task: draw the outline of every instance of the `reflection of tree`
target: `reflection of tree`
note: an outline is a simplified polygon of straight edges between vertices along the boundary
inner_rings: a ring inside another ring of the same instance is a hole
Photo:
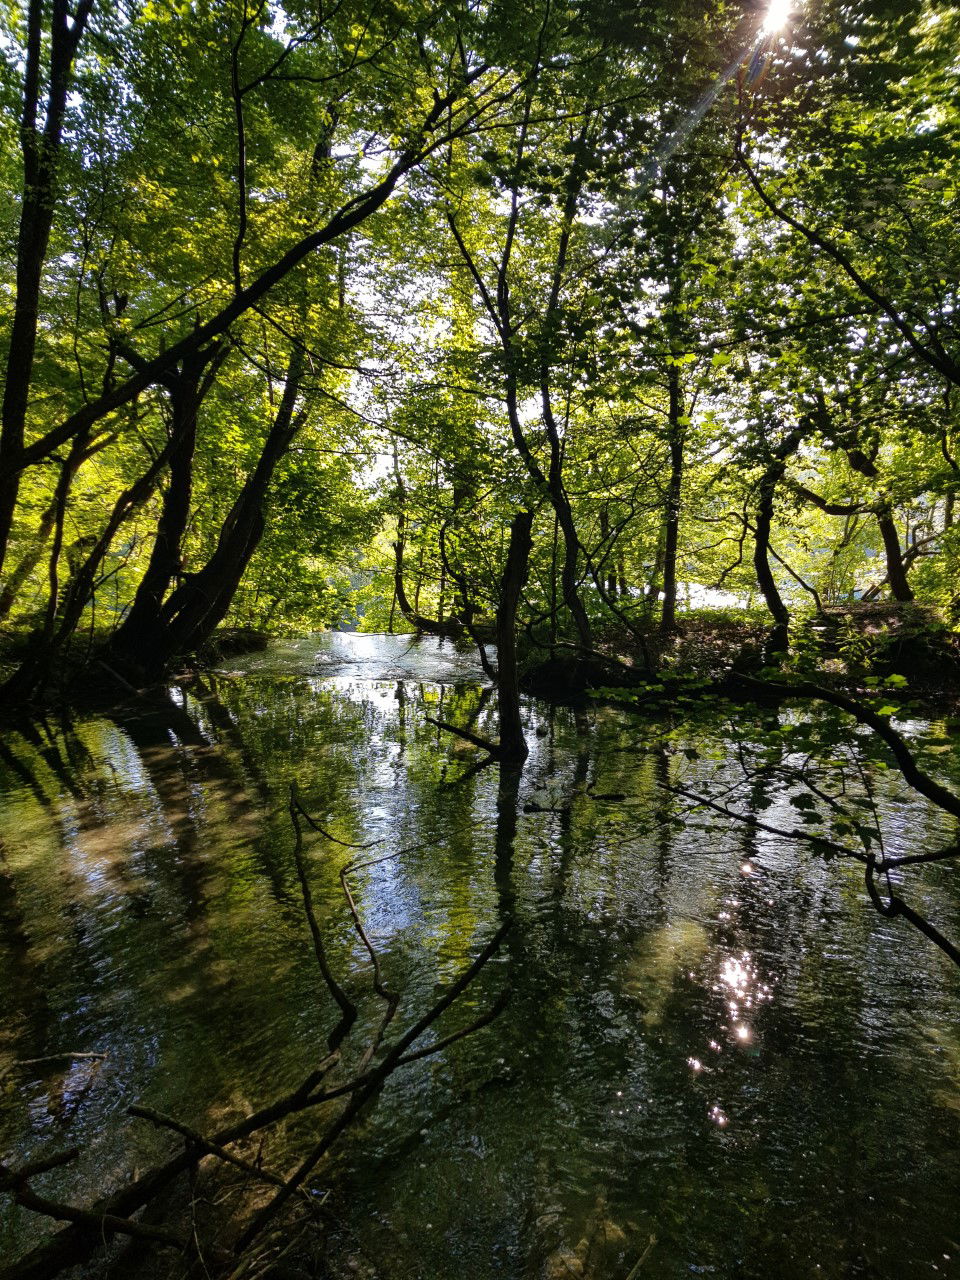
[[[506,920],[512,916],[516,905],[516,896],[513,884],[514,862],[514,849],[516,836],[522,766],[503,762],[498,766],[499,776],[496,811],[494,882],[497,890],[498,908],[501,919]]]
[[[808,825],[787,827],[759,819],[754,811],[740,812],[727,801],[725,792],[718,801],[678,785],[666,788],[700,806],[787,842],[803,845],[828,858],[852,859],[863,865],[867,895],[874,908],[887,919],[904,918],[960,967],[960,948],[900,896],[894,876],[902,868],[946,862],[960,856],[957,840],[938,850],[925,850],[892,857],[885,851],[883,826],[869,774],[863,765],[872,740],[849,735],[845,747],[833,726],[821,725],[815,733],[805,721],[792,730],[783,730],[782,754],[778,764],[752,758],[740,742],[737,755],[745,778],[755,784],[765,776],[776,779],[790,803]],[[739,677],[752,691],[779,698],[822,702],[841,711],[883,745],[905,784],[954,820],[960,818],[960,798],[926,771],[905,739],[889,723],[893,707],[879,710],[843,693],[806,682],[775,684]],[[842,750],[846,753],[841,760],[832,759]]]
[[[157,1223],[154,1212],[143,1221],[130,1216],[149,1206],[164,1211],[167,1189],[186,1172],[196,1184],[201,1161],[212,1156],[231,1172],[242,1171],[257,1190],[242,1210],[230,1209],[232,1251],[241,1261],[239,1275],[247,1272],[253,1248],[262,1249],[265,1229],[277,1218],[295,1237],[318,1222],[305,1182],[324,1157],[380,1095],[385,1084],[398,1069],[441,1052],[491,1023],[504,1009],[511,993],[507,987],[482,1013],[466,1025],[425,1043],[424,1038],[446,1011],[456,1005],[499,948],[511,925],[503,924],[469,964],[436,996],[431,1006],[390,1042],[383,1040],[397,1010],[398,998],[383,988],[378,957],[360,918],[345,875],[340,877],[351,917],[372,963],[374,991],[386,1002],[386,1011],[354,1074],[337,1083],[336,1074],[341,1061],[340,1045],[358,1014],[330,968],[303,858],[302,817],[314,825],[292,789],[290,807],[295,833],[294,859],[316,958],[325,985],[342,1011],[341,1021],[328,1040],[329,1053],[288,1093],[210,1136],[176,1119],[137,1105],[129,1113],[186,1139],[185,1149],[87,1208],[53,1200],[35,1190],[33,1179],[74,1162],[79,1153],[76,1147],[17,1168],[0,1163],[0,1188],[27,1211],[70,1224],[17,1262],[9,1275],[28,1278],[52,1277],[90,1258],[115,1235],[199,1256],[221,1240],[217,1234],[201,1246],[195,1201],[196,1185],[192,1188],[187,1229]],[[290,1174],[281,1176],[262,1166],[263,1136],[292,1116],[321,1107],[327,1118],[321,1135]],[[254,1135],[260,1135],[260,1150],[254,1163],[235,1148]],[[264,1203],[263,1186],[271,1187],[272,1195]],[[332,1115],[328,1104],[341,1102]],[[224,1228],[214,1215],[214,1229]]]
[[[34,1057],[43,1054],[47,1048],[47,1039],[56,1021],[48,999],[50,973],[46,965],[37,957],[31,942],[18,894],[16,881],[7,863],[4,845],[0,839],[0,956],[2,960],[2,986],[5,992],[5,1022],[0,1043],[14,1045],[22,1056]]]

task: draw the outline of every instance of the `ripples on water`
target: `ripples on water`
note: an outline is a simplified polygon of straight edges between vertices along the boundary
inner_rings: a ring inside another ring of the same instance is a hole
[[[124,1116],[134,1099],[208,1129],[294,1083],[313,1065],[335,1016],[311,959],[291,858],[286,794],[296,780],[305,804],[338,839],[410,851],[356,875],[356,897],[408,1023],[510,912],[518,924],[502,955],[485,971],[460,1019],[478,1014],[510,974],[516,996],[496,1025],[393,1078],[373,1115],[318,1179],[382,1276],[461,1280],[582,1275],[622,1280],[645,1254],[639,1277],[960,1276],[960,981],[946,960],[920,936],[866,908],[859,871],[734,827],[722,832],[694,817],[677,826],[657,779],[679,764],[639,754],[630,720],[617,711],[527,707],[532,753],[520,780],[492,768],[458,782],[477,753],[424,722],[432,714],[494,734],[490,696],[471,653],[410,637],[326,636],[280,646],[171,692],[170,705],[8,735],[0,761],[0,983],[0,1146],[24,1159],[77,1143],[81,1164],[43,1182],[53,1195],[89,1196],[170,1150],[167,1140]],[[356,1043],[379,1016],[362,950],[343,907],[337,872],[354,854],[315,839],[309,861],[333,963],[364,1010]],[[890,793],[883,812],[889,839],[925,847],[944,834],[942,817]],[[947,870],[911,880],[913,899],[955,938],[960,930],[957,888]],[[36,1220],[2,1206],[0,1255],[12,1258],[38,1235]],[[67,1051],[107,1055],[32,1066],[14,1064]]]

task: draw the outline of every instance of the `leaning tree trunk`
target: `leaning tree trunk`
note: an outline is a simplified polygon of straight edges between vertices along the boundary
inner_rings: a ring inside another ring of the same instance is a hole
[[[910,602],[916,598],[909,584],[904,556],[901,547],[898,532],[889,506],[885,506],[882,510],[878,510],[876,517],[884,548],[888,584],[894,599],[900,602]]]
[[[177,656],[195,650],[208,640],[228,612],[248,563],[259,545],[265,528],[264,503],[275,471],[302,425],[305,414],[295,412],[304,369],[304,356],[301,348],[294,348],[289,361],[283,396],[256,466],[245,482],[221,528],[216,549],[204,567],[196,573],[187,574],[161,609],[162,649],[157,656],[161,666],[166,666]]]
[[[179,384],[173,395],[173,431],[175,442],[169,458],[169,477],[150,559],[129,611],[113,638],[111,649],[114,654],[145,670],[153,665],[153,653],[162,603],[171,585],[182,569],[182,542],[188,525],[193,479],[193,463],[196,440],[198,405],[198,378]]]
[[[907,579],[907,571],[893,514],[892,504],[884,498],[874,510],[884,549],[888,585],[895,600],[902,602],[912,602],[915,597]],[[847,455],[853,469],[866,478],[873,480],[879,479],[880,473],[872,457],[859,448],[847,448]]]
[[[200,406],[211,386],[214,373],[226,352],[226,347],[217,346],[206,349],[183,363],[181,370],[167,381],[171,399],[172,419],[169,459],[169,477],[150,559],[129,611],[111,640],[110,654],[131,670],[153,675],[162,669],[166,654],[162,618],[164,600],[172,585],[182,574],[183,541],[188,527],[193,484],[193,468]],[[212,367],[203,375],[207,365]]]

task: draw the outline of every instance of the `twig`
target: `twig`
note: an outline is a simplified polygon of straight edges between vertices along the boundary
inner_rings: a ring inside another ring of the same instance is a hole
[[[683,796],[701,805],[753,828],[783,838],[816,845],[820,852],[827,850],[841,856],[850,857],[865,863],[867,859],[867,855],[830,840],[829,838],[800,830],[779,828],[763,822],[752,815],[744,815],[685,788],[660,782],[661,788],[669,793]]]
[[[370,1075],[369,1082],[360,1090],[318,1143],[289,1178],[285,1187],[260,1211],[238,1240],[237,1251],[242,1252],[256,1238],[345,1130],[368,1101],[372,1098],[412,1045],[423,1033],[459,996],[470,984],[498,949],[513,923],[509,918],[497,931],[475,960],[432,1007],[393,1046],[376,1069]]]
[[[376,1032],[361,1059],[359,1066],[360,1072],[364,1071],[374,1056],[395,1014],[400,998],[399,993],[390,992],[383,984],[378,955],[364,927],[346,877],[349,872],[390,860],[391,854],[386,857],[363,863],[353,863],[341,869],[340,878],[344,894],[356,929],[369,955],[373,969],[373,986],[376,993],[386,1004],[384,1015]]]
[[[0,1166],[4,1170],[0,1177],[0,1185],[6,1188],[72,1162],[79,1157],[79,1148],[74,1147],[48,1157],[43,1158],[29,1165],[13,1168],[6,1166]]]
[[[943,786],[921,769],[904,739],[891,725],[887,719],[845,694],[808,682],[785,684],[762,681],[737,673],[736,680],[752,689],[767,691],[786,698],[810,698],[826,702],[848,713],[860,723],[869,727],[885,742],[893,755],[903,777],[911,787],[953,816],[960,817],[960,798]]]
[[[327,987],[342,1012],[341,1020],[328,1036],[328,1047],[333,1053],[341,1042],[357,1017],[357,1009],[336,980],[329,966],[320,929],[313,909],[312,896],[303,859],[303,841],[300,820],[301,809],[295,783],[291,785],[291,794],[289,810],[295,833],[294,856],[304,907],[310,930],[317,963]]]
[[[876,887],[875,876],[879,866],[872,856],[868,858],[865,876],[866,889],[876,910],[885,917],[892,919],[902,915],[950,958],[954,964],[960,967],[960,950],[941,934],[933,925],[907,905],[898,895],[891,891],[888,901],[884,901]]]
[[[625,1280],[636,1280],[641,1268],[650,1254],[657,1241],[656,1235],[650,1235],[648,1244],[641,1255],[628,1274]]]
[[[72,1052],[68,1051],[42,1057],[16,1060],[0,1071],[0,1081],[19,1068],[75,1060],[104,1060],[110,1055],[106,1053],[88,1052]]]
[[[79,1154],[75,1148],[61,1154],[19,1169],[0,1164],[0,1188],[8,1192],[16,1203],[40,1215],[82,1226],[100,1232],[118,1233],[180,1248],[186,1248],[186,1241],[170,1229],[137,1222],[110,1214],[87,1210],[55,1201],[34,1192],[28,1183],[31,1177],[70,1162]]]
[[[503,990],[489,1010],[469,1025],[424,1048],[403,1056],[394,1065],[396,1069],[413,1062],[441,1052],[452,1044],[489,1024],[504,1010],[512,995],[512,988],[507,986]],[[374,1077],[375,1072],[369,1072],[342,1085],[312,1096],[308,1101],[309,1105],[317,1105],[344,1096],[366,1086]]]
[[[363,925],[346,876],[353,872],[371,867],[392,859],[396,855],[388,855],[385,857],[362,863],[354,862],[341,869],[340,874],[341,885],[356,929],[370,957],[374,973],[373,984],[375,992],[383,999],[395,1007],[400,995],[392,993],[383,985],[378,955]]]
[[[277,1194],[244,1236],[252,1240],[287,1199],[300,1189],[303,1179],[397,1068],[439,1052],[492,1021],[504,1008],[510,991],[504,991],[489,1010],[470,1025],[423,1048],[409,1052],[415,1041],[466,989],[500,945],[511,923],[507,920],[475,960],[423,1017],[401,1036],[376,1068],[334,1090],[320,1091],[323,1080],[340,1061],[340,1052],[334,1049],[295,1089],[208,1138],[148,1108],[134,1108],[131,1112],[187,1137],[187,1145],[170,1159],[97,1201],[88,1211],[60,1205],[34,1194],[23,1179],[75,1159],[75,1152],[65,1153],[16,1172],[0,1169],[0,1189],[13,1190],[18,1202],[38,1213],[62,1219],[70,1224],[0,1272],[4,1280],[50,1280],[66,1268],[82,1263],[114,1234],[124,1234],[184,1248],[189,1245],[172,1232],[131,1221],[129,1215],[142,1209],[207,1152],[277,1187]],[[291,1115],[351,1093],[354,1097],[292,1179],[282,1180],[232,1155],[226,1148]],[[294,814],[294,826],[298,836],[297,862],[303,888],[302,834]],[[431,840],[398,852],[408,852],[437,842]],[[306,901],[312,906],[307,885]]]
[[[877,889],[874,878],[877,871],[884,872],[911,860],[884,859],[880,862],[871,854],[851,849],[819,835],[802,831],[777,828],[762,822],[751,815],[743,815],[684,788],[660,784],[666,791],[684,796],[704,806],[746,825],[784,838],[809,844],[820,853],[828,852],[860,861],[866,867],[866,887],[873,906],[887,918],[904,917],[960,967],[960,950],[940,933],[933,925],[892,892],[888,901],[884,902]],[[946,852],[935,855],[919,856],[915,860],[933,861],[950,855]]]
[[[144,699],[144,694],[113,668],[101,659],[97,659],[97,664],[117,683],[131,694],[139,699]]]
[[[284,1181],[280,1176],[258,1167],[232,1153],[202,1134],[174,1118],[148,1108],[132,1104],[127,1110],[127,1114],[137,1118],[145,1119],[158,1127],[174,1131],[187,1139],[191,1144],[204,1152],[232,1165],[258,1180],[277,1186],[284,1186]]]
[[[348,848],[360,850],[366,850],[382,843],[380,840],[362,844],[358,844],[341,840],[333,836],[329,832],[322,828],[303,806],[299,799],[298,790],[295,783],[291,785],[291,802],[312,828],[330,842]]]

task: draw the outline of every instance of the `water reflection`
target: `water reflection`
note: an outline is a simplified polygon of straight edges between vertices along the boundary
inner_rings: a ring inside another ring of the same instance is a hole
[[[495,736],[491,700],[471,653],[408,639],[340,638],[301,641],[176,690],[169,704],[12,735],[0,756],[4,802],[0,815],[0,1089],[5,1089],[0,1144],[29,1158],[68,1138],[85,1150],[81,1167],[48,1186],[83,1195],[166,1149],[163,1138],[132,1126],[122,1111],[133,1098],[203,1126],[262,1101],[307,1071],[337,1016],[318,990],[293,870],[285,799],[294,780],[308,809],[339,841],[380,843],[350,882],[404,1017],[424,1007],[471,947],[508,913],[519,922],[508,947],[473,996],[479,1011],[511,973],[515,999],[497,1026],[396,1077],[362,1136],[322,1175],[365,1250],[387,1276],[534,1277],[575,1274],[622,1280],[642,1255],[649,1275],[917,1275],[954,1266],[960,1117],[960,983],[923,940],[866,910],[858,874],[741,827],[727,832],[681,812],[660,784],[677,774],[672,756],[637,754],[632,725],[616,713],[528,707],[531,756],[524,770],[472,769],[476,753],[425,722],[437,714]],[[361,1008],[358,1040],[379,1018],[364,954],[344,912],[338,873],[357,853],[312,837],[305,852],[332,964]],[[956,886],[936,867],[923,882],[927,905],[945,925],[960,926]],[[890,810],[891,829],[933,840],[937,819],[915,803]],[[0,1251],[11,1256],[37,1227],[4,1206]],[[699,727],[697,741],[724,750],[723,726]],[[104,1052],[105,1058],[24,1063],[68,1052]]]

